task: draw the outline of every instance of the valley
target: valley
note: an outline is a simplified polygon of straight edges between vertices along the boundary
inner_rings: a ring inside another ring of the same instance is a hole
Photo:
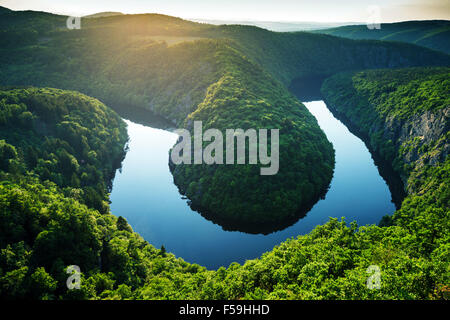
[[[14,11],[0,7],[0,296],[5,299],[442,299],[448,294],[449,206],[449,54],[410,43],[375,40],[356,40],[309,32],[278,33],[252,26],[202,24],[160,14],[115,15],[86,18],[82,30],[66,30],[64,16],[34,11]],[[169,172],[168,151],[177,139],[169,131],[180,127],[192,133],[194,121],[202,121],[205,128],[280,129],[280,171],[274,176],[259,176],[260,165],[171,165]],[[68,265],[78,265],[83,272],[80,290],[66,290],[66,271]],[[366,285],[368,267],[376,264],[383,272],[383,287],[372,291]],[[297,85],[309,99],[303,99],[292,90]]]

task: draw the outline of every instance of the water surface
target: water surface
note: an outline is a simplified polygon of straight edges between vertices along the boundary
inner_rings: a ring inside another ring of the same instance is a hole
[[[168,167],[169,149],[176,143],[177,135],[170,132],[145,126],[128,121],[129,150],[123,162],[121,171],[117,171],[111,194],[111,209],[113,214],[125,217],[134,230],[150,243],[158,248],[164,245],[166,250],[191,263],[197,263],[212,269],[228,265],[233,261],[241,263],[248,259],[256,258],[288,238],[307,233],[317,225],[325,223],[331,217],[345,217],[347,222],[356,221],[360,225],[378,223],[383,215],[392,214],[395,210],[388,187],[380,175],[368,150],[363,142],[355,136],[338,120],[330,112],[323,101],[303,103],[315,117],[336,150],[336,166],[330,188],[324,199],[317,202],[307,215],[288,228],[268,235],[258,235],[232,231],[224,231],[221,227],[206,219],[191,209],[179,193]]]

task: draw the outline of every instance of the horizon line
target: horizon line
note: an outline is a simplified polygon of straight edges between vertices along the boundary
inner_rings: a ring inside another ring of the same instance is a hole
[[[13,9],[0,5],[2,7],[15,12],[39,12],[63,16],[80,17],[80,18],[103,13],[117,13],[117,15],[161,15],[185,20],[195,22],[202,23],[202,21],[211,22],[215,21],[218,22],[224,22],[225,25],[228,22],[250,22],[261,23],[265,22],[276,23],[292,23],[290,24],[303,23],[328,24],[362,25],[367,23],[366,22],[356,21],[331,21],[327,22],[323,21],[305,20],[263,20],[246,18],[240,19],[226,18],[198,17],[185,17],[155,12],[132,12],[110,11],[100,11],[92,13],[80,14],[73,14],[60,12],[56,12],[37,10],[30,9],[18,10]],[[382,24],[409,22],[420,21],[450,21],[449,19],[424,19],[416,18],[418,19],[406,20],[396,20],[380,22]]]

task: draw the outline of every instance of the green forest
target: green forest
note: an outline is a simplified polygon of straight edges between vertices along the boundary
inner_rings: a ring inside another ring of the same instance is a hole
[[[434,50],[444,52],[450,55],[450,46],[448,39],[450,32],[450,22],[447,20],[432,20],[428,21],[409,21],[394,23],[381,23],[379,29],[370,29],[365,25],[353,25],[315,31],[315,32],[326,34],[353,39],[366,39],[390,41],[411,43],[426,47]]]
[[[181,192],[189,197],[195,205],[228,222],[265,224],[295,217],[302,208],[315,202],[327,188],[332,178],[335,152],[312,116],[285,87],[295,78],[310,75],[326,75],[351,69],[450,64],[448,55],[408,44],[373,41],[356,41],[309,33],[277,33],[250,26],[212,26],[157,14],[125,15],[85,19],[80,30],[61,28],[63,17],[32,12],[5,12],[2,26],[13,39],[18,31],[31,34],[29,42],[11,45],[0,50],[0,85],[28,85],[76,90],[99,99],[110,107],[125,106],[147,109],[172,121],[174,125],[188,128],[193,120],[203,120],[205,129],[215,127],[221,130],[228,128],[281,128],[280,172],[276,176],[254,177],[260,166],[188,166],[180,165],[173,169],[174,180]],[[251,195],[242,190],[253,190]]]
[[[277,33],[250,26],[217,26],[195,23],[163,15],[122,15],[84,20],[82,30],[64,29],[65,17],[37,12],[15,12],[0,7],[0,111],[0,296],[4,299],[401,299],[443,299],[449,292],[449,217],[448,104],[450,56],[411,44],[366,40],[352,40],[307,32]],[[174,125],[190,129],[193,120],[202,120],[205,128],[280,128],[280,172],[274,176],[258,176],[259,166],[200,166],[180,165],[172,167],[175,183],[190,200],[224,219],[254,223],[273,223],[294,215],[302,207],[316,200],[333,178],[334,150],[314,118],[286,87],[295,79],[311,75],[330,76],[322,87],[322,93],[331,110],[358,127],[374,150],[392,163],[404,182],[407,196],[394,216],[386,216],[379,225],[359,226],[349,221],[333,219],[305,235],[285,241],[257,259],[212,270],[190,263],[148,243],[131,228],[119,212],[110,213],[109,202],[110,182],[125,156],[127,145],[126,125],[120,117],[120,107],[140,108],[164,117]],[[405,135],[401,128],[415,125],[430,116],[442,117],[443,127],[433,128],[436,134],[422,135],[421,126]],[[383,270],[383,286],[379,291],[366,288],[367,267],[376,264]],[[83,282],[80,290],[66,290],[67,265],[80,265]]]

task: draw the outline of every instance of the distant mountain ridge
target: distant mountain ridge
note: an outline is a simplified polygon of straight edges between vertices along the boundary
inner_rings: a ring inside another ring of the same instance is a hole
[[[314,32],[343,37],[358,40],[364,39],[369,40],[378,40],[395,41],[411,43],[450,54],[450,21],[446,20],[428,20],[424,21],[410,21],[394,23],[384,23],[380,25],[380,29],[370,29],[365,25],[358,25],[344,26],[322,30],[317,30]]]
[[[89,15],[83,16],[83,18],[93,18],[108,17],[113,16],[124,15],[123,13],[119,12],[112,12],[106,11],[108,12],[101,12]]]
[[[408,196],[394,216],[385,216],[379,225],[361,226],[334,218],[305,235],[288,239],[259,258],[213,270],[177,259],[162,247],[158,251],[132,230],[124,218],[112,216],[108,207],[108,179],[116,170],[114,159],[125,149],[125,123],[100,101],[76,92],[45,88],[0,89],[0,299],[215,299],[325,299],[445,299],[448,295],[449,183],[450,161],[439,159],[446,152],[450,134],[447,129],[449,55],[409,43],[349,39],[309,32],[274,33],[254,26],[231,25],[215,26],[157,14],[125,15],[85,19],[80,30],[66,28],[67,17],[32,11],[3,11],[0,18],[0,85],[54,87],[80,91],[96,97],[112,107],[137,109],[156,113],[179,127],[193,131],[192,124],[201,120],[203,129],[254,128],[280,128],[279,173],[261,177],[258,165],[170,165],[175,183],[183,195],[210,220],[229,230],[264,233],[291,225],[330,183],[335,163],[334,150],[313,116],[286,87],[299,76],[305,82],[331,75],[322,87],[324,97],[356,124],[357,129],[370,135],[370,143],[397,168],[409,173]],[[83,272],[80,290],[67,290],[67,265],[77,264]],[[382,285],[376,291],[366,287],[368,266],[377,266],[382,272]],[[423,68],[365,71],[359,69],[412,67]],[[395,137],[404,137],[402,145],[395,144]],[[447,66],[432,71],[428,66]]]
[[[294,22],[262,21],[238,20],[237,21],[227,20],[201,19],[188,19],[195,22],[211,24],[216,25],[245,25],[254,26],[266,29],[271,31],[282,32],[308,31],[326,29],[349,25],[358,25],[358,22],[332,22],[328,23],[314,22]]]
[[[309,32],[272,32],[255,26],[233,25],[218,26],[198,23],[160,14],[131,14],[85,19],[80,30],[69,30],[66,26],[67,17],[31,11],[13,11],[0,18],[0,69],[0,84],[44,86],[75,90],[95,96],[111,106],[122,105],[145,109],[163,117],[177,126],[192,130],[190,124],[197,120],[203,121],[203,128],[223,129],[227,126],[261,128],[269,125],[285,130],[280,143],[283,147],[280,157],[280,171],[273,178],[261,180],[254,172],[257,168],[217,166],[213,173],[208,166],[177,166],[172,168],[175,183],[193,204],[230,229],[258,226],[258,232],[298,217],[299,210],[318,198],[331,179],[334,156],[333,150],[312,116],[286,88],[293,80],[299,78],[324,77],[342,71],[377,68],[394,68],[418,66],[450,66],[450,55],[411,44],[368,40],[353,40]],[[233,186],[240,180],[239,188],[230,193],[224,192],[223,185]],[[250,197],[244,190],[252,190]],[[296,183],[285,184],[288,179]]]

